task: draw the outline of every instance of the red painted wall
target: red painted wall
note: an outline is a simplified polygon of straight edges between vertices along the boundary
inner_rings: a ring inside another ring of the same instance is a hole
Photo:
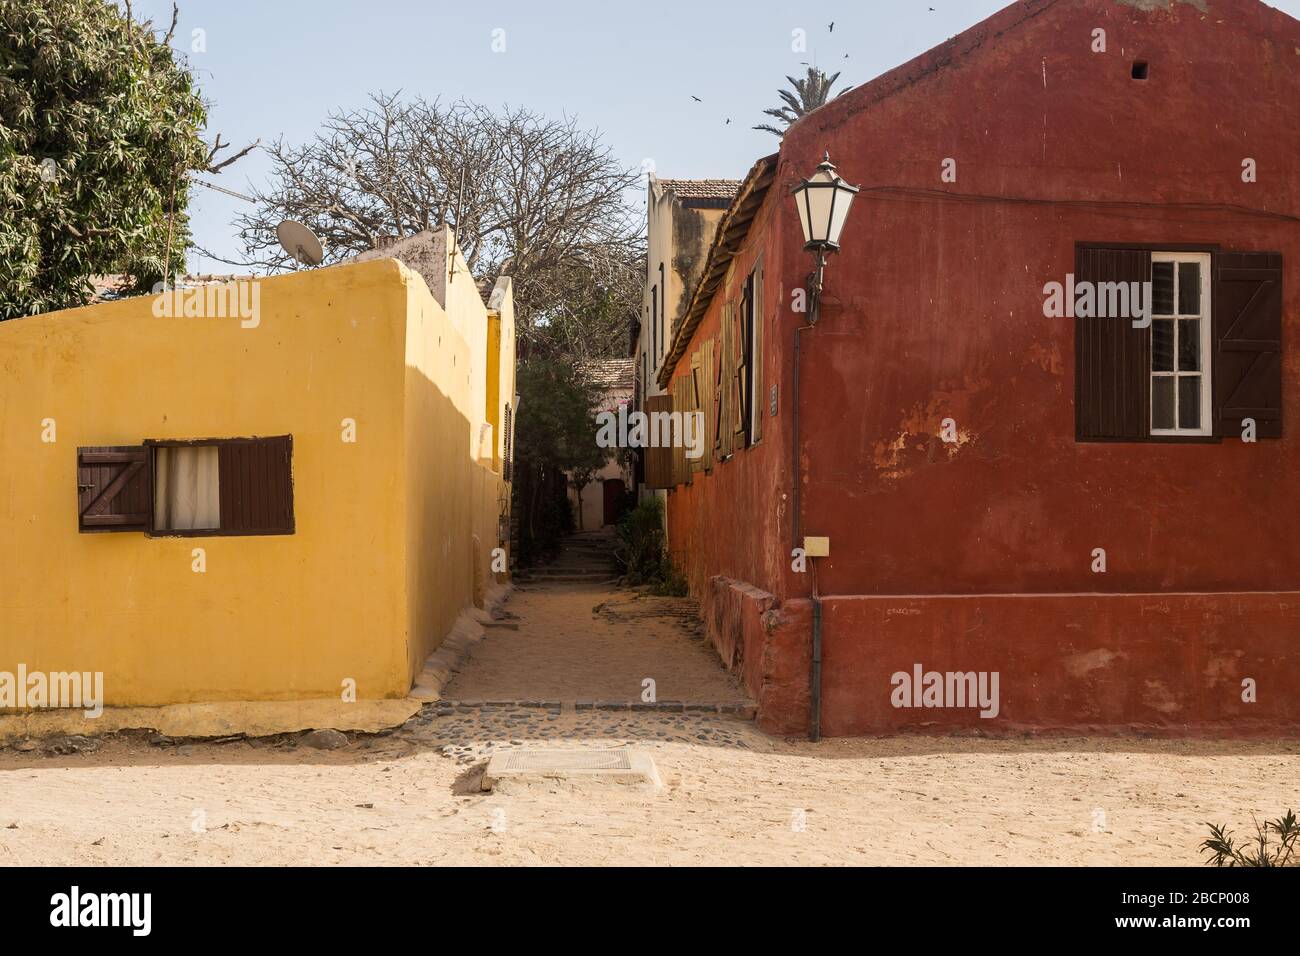
[[[909,596],[909,626],[885,625],[877,614],[827,609],[825,727],[835,733],[876,732],[907,724],[907,716],[880,710],[878,670],[924,646],[927,668],[968,670],[974,647],[946,596],[965,595],[1011,628],[975,656],[1012,670],[1018,647],[1047,648],[1031,687],[1017,686],[1016,719],[1043,728],[1158,724],[1141,696],[1152,681],[1178,703],[1178,725],[1206,727],[1236,718],[1200,701],[1213,688],[1178,656],[1238,651],[1257,667],[1283,659],[1300,571],[1300,221],[1300,146],[1300,23],[1254,0],[1212,0],[1146,12],[1119,0],[1026,0],[919,59],[835,101],[794,127],[783,142],[778,177],[738,259],[730,286],[717,296],[697,336],[716,335],[719,310],[761,252],[766,265],[765,382],[780,385],[780,415],[766,421],[763,442],[669,496],[669,535],[697,595],[718,575],[747,582],[786,602],[812,593],[811,575],[790,572],[793,489],[791,430],[792,335],[804,317],[789,311],[790,290],[802,284],[810,267],[788,190],[829,151],[846,180],[863,186],[829,270],[822,320],[803,337],[800,458],[804,533],[831,536],[831,557],[817,562],[820,594]],[[1284,438],[1253,444],[1091,444],[1075,442],[1073,320],[1043,317],[1043,285],[1073,272],[1076,242],[1200,244],[1284,254]],[[1148,592],[1186,592],[1210,619],[1235,621],[1231,634],[1180,616],[1176,629],[1149,611]],[[1124,664],[1079,684],[1064,664],[1075,647],[1122,651]],[[1261,695],[1253,726],[1282,726],[1298,715]],[[1053,596],[1138,594],[1094,608]],[[957,448],[939,441],[940,421],[952,417],[963,439]],[[1091,573],[1092,549],[1107,550],[1108,574]],[[1300,696],[1300,677],[1284,670],[1283,695]],[[1257,160],[1259,182],[1242,183],[1242,160]],[[1096,28],[1106,29],[1108,53],[1090,51]],[[957,162],[957,183],[941,183],[941,163]],[[1130,78],[1136,58],[1150,63],[1146,82]],[[1259,602],[1242,592],[1285,592]]]
[[[1288,735],[1300,724],[1300,656],[1294,652],[1300,628],[1300,594],[1238,593],[1234,594],[1065,594],[830,598],[825,604],[823,732],[830,736],[893,731],[973,731],[994,735],[1039,731],[1103,733],[1121,731],[1163,735],[1192,734],[1220,736]],[[918,663],[925,671],[998,672],[999,704],[997,717],[982,718],[974,708],[895,708],[893,674],[911,672]],[[1243,700],[1245,679],[1254,681],[1255,703]]]

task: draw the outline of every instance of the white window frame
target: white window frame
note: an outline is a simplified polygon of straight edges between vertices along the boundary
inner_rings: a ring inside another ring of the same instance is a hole
[[[1159,316],[1154,313],[1154,294],[1149,305],[1152,309],[1151,324],[1148,334],[1151,341],[1151,364],[1154,365],[1154,333],[1156,320],[1173,321],[1173,372],[1156,372],[1153,367],[1148,369],[1149,395],[1149,431],[1152,436],[1207,437],[1212,435],[1212,330],[1211,255],[1207,253],[1179,252],[1152,252],[1152,263],[1195,263],[1200,265],[1200,314],[1181,314],[1178,266],[1175,265],[1173,288],[1174,300],[1174,314]],[[1184,373],[1178,370],[1180,319],[1197,319],[1200,323],[1200,372]],[[1177,379],[1199,375],[1201,379],[1200,397],[1201,401],[1200,427],[1192,429],[1178,427],[1180,394]],[[1159,429],[1154,427],[1154,383],[1157,378],[1174,378],[1174,429]]]

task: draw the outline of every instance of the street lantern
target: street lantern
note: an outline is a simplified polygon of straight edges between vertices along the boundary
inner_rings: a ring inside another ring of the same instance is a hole
[[[828,253],[838,251],[841,233],[854,199],[860,187],[850,185],[839,176],[827,153],[812,177],[801,181],[793,190],[805,241],[805,250],[817,253],[816,271],[809,277],[810,324],[816,323],[818,315],[817,306],[820,298],[825,260]]]

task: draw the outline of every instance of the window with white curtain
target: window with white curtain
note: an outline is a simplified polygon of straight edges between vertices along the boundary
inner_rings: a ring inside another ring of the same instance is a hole
[[[215,445],[195,446],[158,446],[155,451],[154,500],[154,530],[161,531],[214,530],[220,528],[220,496],[219,451]]]

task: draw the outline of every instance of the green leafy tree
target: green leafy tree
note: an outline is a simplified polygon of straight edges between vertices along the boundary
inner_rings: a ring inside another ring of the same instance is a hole
[[[598,447],[593,390],[583,381],[569,361],[537,357],[524,362],[517,371],[516,387],[520,397],[516,429],[515,493],[517,514],[520,518],[520,562],[527,564],[556,545],[560,536],[572,528],[572,516],[567,514],[567,472],[589,478],[609,461],[613,450]]]
[[[840,76],[838,72],[828,77],[822,70],[809,65],[805,79],[798,80],[788,75],[787,78],[793,90],[780,89],[778,93],[785,106],[764,110],[765,115],[775,118],[782,124],[779,128],[768,124],[756,125],[754,129],[766,131],[783,137],[788,127],[807,114],[824,105],[831,97],[831,89]],[[847,87],[835,95],[842,95],[853,87]]]
[[[217,171],[249,150],[214,165],[221,137],[210,150],[201,137],[207,111],[188,68],[177,60],[169,44],[177,21],[174,7],[171,31],[155,33],[152,24],[134,22],[130,12],[104,0],[0,0],[0,319],[83,305],[91,295],[90,277],[99,274],[129,275],[136,290],[147,290],[167,272],[182,268],[189,235],[186,211],[188,171]]]

